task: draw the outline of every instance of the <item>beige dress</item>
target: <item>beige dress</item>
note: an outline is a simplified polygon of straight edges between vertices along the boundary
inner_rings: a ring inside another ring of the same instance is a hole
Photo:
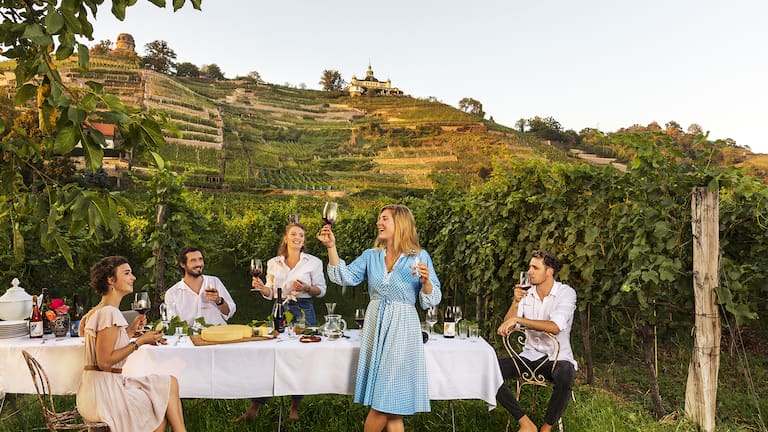
[[[83,418],[89,421],[102,421],[109,425],[111,432],[141,432],[155,430],[164,418],[170,395],[170,375],[152,375],[134,378],[124,376],[120,373],[84,370],[77,394],[77,408]],[[96,356],[96,335],[98,331],[113,326],[120,326],[115,348],[125,347],[129,342],[126,330],[128,324],[120,311],[112,306],[105,306],[89,313],[84,330],[85,344],[85,365],[97,365]],[[112,368],[122,368],[125,360],[113,364]]]

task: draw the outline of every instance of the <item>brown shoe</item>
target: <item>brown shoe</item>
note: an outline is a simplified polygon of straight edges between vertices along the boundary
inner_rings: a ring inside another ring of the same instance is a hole
[[[259,414],[260,404],[252,401],[250,405],[246,411],[238,417],[232,420],[233,423],[240,422],[247,420],[255,420]]]

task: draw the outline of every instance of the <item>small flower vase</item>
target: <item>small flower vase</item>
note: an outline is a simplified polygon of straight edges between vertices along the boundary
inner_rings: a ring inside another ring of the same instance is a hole
[[[70,321],[70,317],[68,313],[63,314],[57,314],[56,319],[52,323],[52,331],[55,337],[65,337],[69,331]]]

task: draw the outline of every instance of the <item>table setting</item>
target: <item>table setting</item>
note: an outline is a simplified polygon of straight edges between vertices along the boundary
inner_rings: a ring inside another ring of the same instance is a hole
[[[319,342],[302,342],[302,335],[286,332],[271,338],[197,346],[187,335],[166,335],[166,345],[143,346],[129,357],[123,368],[125,376],[141,376],[151,374],[173,374],[179,380],[181,397],[187,398],[238,399],[242,398],[299,394],[353,394],[361,334],[359,329],[345,329],[341,337],[330,339],[322,334],[322,326],[315,329],[307,326],[306,332],[318,331]],[[434,333],[425,344],[425,358],[427,366],[430,398],[434,400],[467,399],[482,399],[491,408],[495,406],[495,393],[502,381],[494,349],[483,339],[446,339]],[[50,376],[54,394],[74,394],[78,386],[83,365],[83,338],[69,336],[58,338],[46,335],[42,341],[24,336],[0,340],[0,389],[9,393],[35,393],[21,351],[25,349],[39,360]]]

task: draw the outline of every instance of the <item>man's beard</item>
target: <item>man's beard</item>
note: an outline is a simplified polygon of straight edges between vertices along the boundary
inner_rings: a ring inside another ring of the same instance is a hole
[[[203,275],[203,271],[202,268],[198,269],[196,268],[191,269],[186,270],[187,275],[195,278],[200,277]]]

